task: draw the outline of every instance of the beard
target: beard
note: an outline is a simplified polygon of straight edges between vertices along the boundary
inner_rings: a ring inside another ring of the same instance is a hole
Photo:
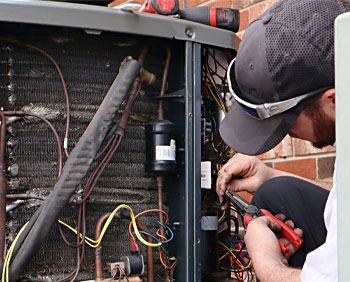
[[[316,141],[312,142],[313,146],[320,149],[326,146],[330,145],[334,145],[335,141],[335,121],[330,118],[325,114],[324,113],[321,107],[316,107],[312,109],[308,109],[308,110],[306,114],[310,116],[312,119],[312,124]]]

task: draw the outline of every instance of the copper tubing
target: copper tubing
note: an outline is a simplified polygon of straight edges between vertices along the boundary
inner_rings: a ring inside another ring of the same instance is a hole
[[[154,269],[153,252],[153,248],[149,246],[148,245],[146,250],[147,260],[147,281],[150,282],[154,282]],[[137,218],[135,219],[136,223],[139,229],[149,234],[150,234],[150,230]],[[149,243],[153,243],[153,240],[151,236],[147,236],[147,238],[146,238]]]
[[[163,96],[165,93],[166,86],[170,63],[171,55],[170,49],[166,44],[165,46],[166,52],[166,56],[164,69],[163,74],[161,87],[160,96]],[[163,121],[164,117],[163,100],[161,99],[159,99],[158,106],[158,119]]]
[[[166,84],[168,76],[170,63],[171,55],[170,48],[166,45],[165,44],[166,56],[164,68],[161,87],[160,96],[162,96],[165,94]],[[163,180],[164,180],[163,176],[158,176],[156,177],[157,181],[157,185],[158,203],[158,208],[163,211]],[[163,121],[164,117],[163,100],[159,98],[158,107],[158,119]],[[159,222],[163,224],[164,223],[163,216],[161,212],[159,212]],[[169,274],[167,270],[165,269],[165,280],[166,282],[169,278]],[[160,227],[160,233],[163,237],[165,233],[163,227]]]
[[[142,68],[144,64],[144,60],[148,50],[147,49],[145,46],[141,51],[138,58],[138,62],[141,64]]]
[[[102,261],[102,247],[103,246],[99,245],[95,248],[95,281],[101,281],[103,280]],[[154,271],[153,252],[153,248],[149,246],[147,246],[147,281],[150,282],[154,282]],[[95,228],[95,240],[99,239],[104,224],[107,219],[111,214],[112,213],[106,213],[106,214],[99,218]],[[150,234],[150,230],[137,219],[135,219],[137,225],[139,229],[149,234]],[[147,240],[149,243],[153,243],[153,239],[149,236],[147,236]]]
[[[101,255],[102,250],[102,246],[99,244],[95,249],[95,281],[99,281],[103,280],[102,261],[102,253]],[[95,241],[96,239],[97,241],[100,236],[102,228],[104,223],[111,214],[111,211],[110,213],[106,213],[106,214],[100,217],[96,225],[95,230]]]
[[[0,111],[1,125],[0,148],[0,264],[3,264],[4,260],[5,241],[6,231],[6,191],[7,181],[5,173],[6,169],[5,164],[5,146],[6,124],[6,118],[2,111],[1,113]]]

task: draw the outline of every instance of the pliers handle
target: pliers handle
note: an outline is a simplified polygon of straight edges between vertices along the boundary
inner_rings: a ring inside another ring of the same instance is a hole
[[[281,232],[282,236],[288,240],[292,245],[299,249],[302,244],[302,239],[289,227],[285,223],[278,219],[274,216],[268,211],[264,209],[260,209],[253,205],[249,203],[238,195],[237,193],[233,192],[226,191],[225,193],[228,198],[240,214],[244,215],[244,220],[246,225],[255,218],[262,216],[268,216],[274,221],[281,226]],[[282,241],[278,240],[283,254],[288,253],[288,248]]]
[[[291,244],[297,248],[298,248],[302,245],[302,241],[300,237],[288,226],[285,223],[278,219],[274,216],[268,211],[264,209],[260,209],[260,210],[264,215],[269,217],[274,221],[279,224],[281,228],[281,232],[282,236],[288,240]],[[281,248],[282,253],[284,254],[288,252],[288,247],[280,240],[278,240]],[[247,214],[245,214],[244,217],[245,224],[248,225],[254,218]]]

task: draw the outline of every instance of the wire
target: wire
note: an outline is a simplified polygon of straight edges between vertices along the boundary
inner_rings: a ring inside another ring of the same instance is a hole
[[[135,217],[133,211],[130,206],[129,206],[125,204],[121,204],[115,209],[113,211],[109,217],[108,217],[99,237],[98,240],[94,240],[88,237],[85,238],[85,240],[86,244],[93,248],[95,248],[99,246],[108,227],[113,219],[115,215],[119,210],[123,208],[128,210],[130,211],[131,223],[134,229],[136,236],[144,245],[152,247],[157,247],[161,246],[162,243],[159,242],[155,244],[147,242],[148,241],[144,240],[139,231],[136,224]],[[58,222],[76,234],[78,233],[77,230],[65,223],[60,220]],[[82,237],[82,234],[80,234],[80,237]]]
[[[29,222],[27,222],[20,230],[15,238],[8,251],[6,255],[5,260],[3,265],[2,278],[2,282],[10,282],[9,277],[9,266],[14,248],[17,242],[17,241],[21,234],[22,233]]]
[[[227,210],[224,210],[221,216],[218,220],[219,223],[223,221],[225,219],[226,211]]]
[[[164,261],[163,262],[162,254],[165,253],[161,250],[159,250],[160,255],[160,259],[161,263],[165,268],[169,270],[173,269],[176,265],[176,261],[175,257],[168,258],[167,256],[168,261],[169,260],[175,260],[171,265],[171,266],[166,265]]]
[[[168,243],[172,241],[174,237],[174,235],[172,231],[169,226],[166,225],[161,223],[162,222],[157,221],[162,227],[166,229],[170,232],[171,236],[168,240],[166,237],[164,242],[155,236],[144,231],[139,231],[140,233],[151,237],[155,240],[163,244]],[[162,239],[164,240],[164,238],[163,236],[159,234],[156,234],[160,237],[163,237]]]
[[[68,151],[68,140],[70,121],[70,106],[69,97],[66,84],[61,70],[59,66],[52,56],[51,56],[43,50],[33,45],[25,43],[23,43],[15,39],[4,37],[0,37],[0,41],[10,42],[13,43],[25,46],[36,51],[40,53],[46,57],[52,62],[56,69],[60,78],[62,85],[65,97],[66,107],[66,125],[64,139],[64,151],[67,158],[69,154]]]
[[[135,216],[135,219],[142,215],[143,215],[150,212],[157,212],[164,213],[162,214],[166,217],[165,218],[164,224],[167,224],[168,220],[168,215],[165,211],[158,209],[148,209],[150,210],[146,210],[139,213]],[[132,233],[131,227],[131,223],[130,221],[129,228],[129,232],[130,236],[134,237]]]
[[[234,259],[235,257],[235,262],[244,270],[248,268],[250,268],[251,264],[251,260],[250,259],[249,263],[245,266],[239,261],[237,257],[233,252],[232,248],[230,248],[224,244],[225,243],[218,241],[220,242],[218,242],[220,246],[224,247],[228,252],[229,250],[229,252]]]
[[[52,131],[55,137],[57,143],[59,164],[58,169],[58,176],[60,176],[62,171],[63,163],[62,158],[63,160],[62,153],[61,142],[57,132],[53,125],[45,118],[41,116],[36,114],[23,112],[15,111],[4,111],[5,116],[17,116],[21,117],[26,116],[32,116],[41,120],[47,124]],[[1,36],[0,38],[1,40]]]

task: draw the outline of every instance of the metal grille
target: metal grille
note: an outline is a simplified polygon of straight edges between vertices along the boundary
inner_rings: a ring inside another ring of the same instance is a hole
[[[73,148],[89,123],[117,74],[120,63],[127,55],[137,58],[142,47],[149,44],[145,38],[138,38],[125,35],[106,33],[98,35],[89,35],[82,30],[63,28],[8,24],[1,24],[0,32],[1,36],[13,38],[19,41],[37,46],[52,56],[60,67],[67,84],[71,107],[71,120],[69,136],[69,147]],[[126,134],[120,146],[98,181],[95,189],[88,201],[87,210],[87,234],[93,237],[95,224],[100,216],[122,203],[130,204],[135,213],[157,206],[156,184],[155,178],[144,172],[145,152],[145,144],[144,127],[145,123],[155,118],[157,106],[153,96],[158,95],[163,68],[159,49],[150,47],[144,64],[148,70],[156,74],[157,78],[155,85],[144,89],[134,104]],[[0,41],[0,105],[6,110],[17,110],[33,112],[42,115],[52,122],[62,140],[65,126],[66,109],[62,85],[53,64],[44,56],[38,52],[20,44]],[[34,118],[27,118],[14,121],[8,127],[10,133],[7,143],[7,153],[9,166],[18,165],[18,171],[9,176],[8,193],[29,193],[47,196],[53,187],[57,177],[57,145],[52,133],[44,123]],[[50,277],[57,278],[56,274],[66,273],[75,267],[75,251],[66,246],[60,238],[56,226],[51,232],[26,271],[27,275],[34,277]],[[129,254],[128,222],[124,220],[116,220],[110,227],[102,243],[104,263],[118,261],[120,256]],[[34,200],[8,213],[7,243],[10,244],[21,226],[27,221],[41,202]],[[79,279],[91,279],[93,275],[93,250],[87,247]],[[77,209],[73,207],[68,207],[62,212],[61,219],[74,226]],[[146,216],[143,222],[151,227],[156,221],[156,216]],[[160,266],[155,264],[155,274],[160,273]],[[67,236],[75,243],[72,235]],[[153,46],[159,44],[153,39]]]

